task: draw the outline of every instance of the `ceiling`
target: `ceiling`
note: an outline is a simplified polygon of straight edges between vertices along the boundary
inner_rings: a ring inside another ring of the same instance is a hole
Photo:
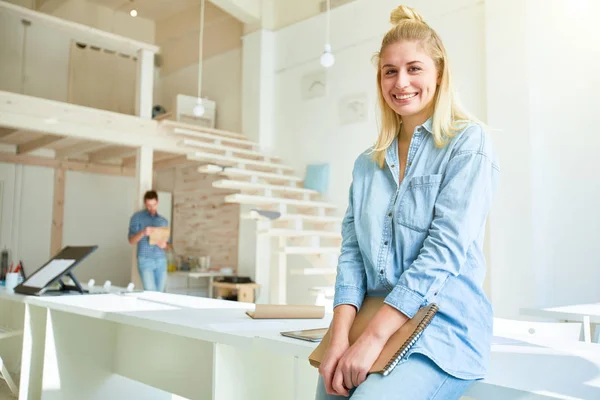
[[[128,12],[134,7],[137,11],[139,17],[157,21],[171,16],[193,7],[198,7],[200,4],[200,0],[114,0],[88,0],[91,2],[107,7],[116,11]],[[210,3],[208,1],[206,4],[208,9]]]

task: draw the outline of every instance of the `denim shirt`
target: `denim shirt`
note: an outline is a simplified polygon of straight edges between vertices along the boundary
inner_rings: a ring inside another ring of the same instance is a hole
[[[435,147],[430,120],[415,128],[411,142],[403,181],[399,184],[399,164],[397,138],[387,150],[384,167],[380,168],[372,159],[369,151],[363,152],[355,162],[348,206],[342,225],[343,241],[337,269],[334,305],[351,304],[360,309],[364,296],[385,296],[385,302],[410,318],[424,305],[435,302],[440,310],[407,356],[415,352],[425,354],[450,375],[463,379],[476,379],[485,377],[490,356],[492,331],[492,308],[482,288],[486,270],[483,247],[486,216],[489,212],[499,176],[499,170],[490,138],[479,124],[471,123],[460,132],[443,148]]]
[[[168,227],[168,221],[157,213],[153,216],[145,209],[135,213],[130,220],[128,238],[136,234],[143,229],[147,227]],[[137,244],[137,258],[145,258],[162,259],[166,258],[166,251],[155,245],[149,245],[149,236],[144,236]]]

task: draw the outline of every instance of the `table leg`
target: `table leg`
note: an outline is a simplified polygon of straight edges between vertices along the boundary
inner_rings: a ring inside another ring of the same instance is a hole
[[[590,316],[584,316],[583,319],[584,338],[584,342],[591,343],[591,327]]]
[[[214,278],[213,276],[209,276],[208,289],[208,296],[209,298],[213,298],[213,286]]]
[[[42,395],[42,381],[46,341],[47,309],[27,304],[25,308],[24,336],[23,340],[22,361],[19,400],[41,399]]]

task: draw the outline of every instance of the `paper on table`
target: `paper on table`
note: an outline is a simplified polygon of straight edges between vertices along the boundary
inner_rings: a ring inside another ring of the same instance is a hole
[[[50,282],[55,278],[61,274],[73,264],[74,264],[76,260],[70,259],[56,259],[51,261],[46,265],[31,276],[26,282],[26,287],[43,288]]]

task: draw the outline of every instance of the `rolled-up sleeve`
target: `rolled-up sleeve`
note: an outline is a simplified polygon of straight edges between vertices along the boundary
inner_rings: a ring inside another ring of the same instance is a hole
[[[349,192],[349,203],[342,224],[342,240],[341,253],[338,260],[334,300],[334,307],[343,304],[350,304],[360,310],[366,291],[366,273],[362,255],[358,243],[354,222],[353,197],[351,184]]]
[[[141,225],[139,222],[139,218],[137,218],[137,215],[133,215],[130,220],[129,226],[128,239],[135,235],[136,234],[141,230]]]
[[[458,152],[448,163],[434,207],[434,216],[426,238],[418,256],[406,271],[401,275],[397,284],[385,299],[387,304],[397,309],[410,318],[424,305],[442,289],[447,279],[460,274],[469,250],[481,232],[492,203],[492,199],[496,188],[499,171],[497,166],[487,153],[475,150]]]

